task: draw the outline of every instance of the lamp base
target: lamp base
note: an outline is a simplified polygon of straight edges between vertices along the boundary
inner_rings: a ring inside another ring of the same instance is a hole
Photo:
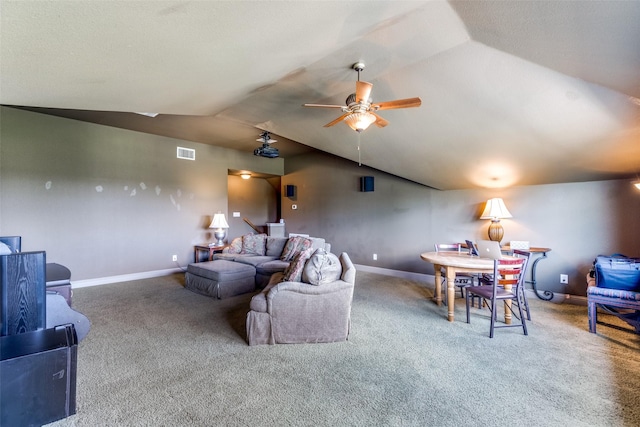
[[[216,246],[223,246],[224,244],[223,238],[224,239],[226,235],[226,231],[223,229],[216,229],[214,232],[214,236],[216,240],[215,245]]]
[[[492,220],[488,230],[488,236],[489,240],[494,241],[496,241],[500,243],[503,237],[504,233],[504,231],[502,225],[501,225],[499,220]]]

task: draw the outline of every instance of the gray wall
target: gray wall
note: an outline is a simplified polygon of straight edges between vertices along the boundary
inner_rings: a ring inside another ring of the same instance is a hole
[[[176,268],[170,257],[177,253],[180,266],[193,261],[193,245],[208,241],[210,233],[208,226],[214,213],[220,211],[227,213],[227,169],[244,169],[279,175],[283,173],[283,159],[266,159],[232,150],[3,107],[0,111],[2,123],[0,139],[0,235],[23,235],[23,250],[47,250],[47,261],[65,265],[72,270],[72,280],[89,279]],[[176,146],[196,149],[196,161],[176,159]]]
[[[640,256],[640,194],[627,180],[457,191],[439,191],[326,154],[313,154],[287,159],[282,185],[296,185],[296,199],[282,198],[282,215],[286,222],[288,232],[297,232],[324,237],[332,243],[333,252],[347,251],[356,264],[411,272],[433,274],[433,266],[420,260],[419,253],[433,250],[434,243],[459,242],[469,239],[485,239],[489,221],[477,219],[485,201],[492,197],[502,197],[514,218],[502,220],[505,233],[503,244],[513,240],[528,240],[532,246],[552,248],[547,259],[540,261],[537,271],[538,288],[585,296],[585,277],[596,255],[617,252]],[[359,192],[360,176],[375,176],[375,192]],[[561,273],[569,275],[569,285],[561,285],[558,278]],[[379,256],[377,262],[372,259],[374,252]],[[298,210],[290,209],[293,204],[297,204]]]
[[[257,227],[264,229],[267,222],[275,222],[279,221],[277,204],[279,199],[278,193],[279,188],[274,188],[270,180],[262,178],[252,178],[246,181],[238,176],[228,176],[228,208],[230,218],[226,218],[230,227],[227,235],[229,243],[234,238],[249,233],[255,232],[242,218],[246,218]],[[232,212],[239,212],[241,217],[235,218],[232,216]],[[276,185],[280,186],[280,177],[276,180]]]
[[[230,216],[235,209],[258,225],[279,219],[278,190],[265,180],[250,180],[249,188],[227,175],[229,169],[242,169],[282,176],[281,185],[296,185],[295,199],[282,197],[281,215],[286,221],[286,230],[324,237],[333,244],[333,252],[347,251],[357,264],[432,275],[433,268],[419,259],[419,253],[432,249],[434,243],[484,238],[489,221],[476,219],[484,202],[491,197],[503,197],[514,218],[503,220],[505,240],[529,240],[533,246],[552,247],[549,257],[538,265],[540,287],[584,296],[584,276],[596,254],[618,252],[640,256],[640,193],[625,180],[508,188],[499,190],[437,191],[327,154],[317,153],[286,159],[265,159],[236,151],[8,108],[0,107],[0,235],[22,235],[24,250],[47,250],[48,261],[68,265],[75,281],[175,268],[170,255],[178,254],[181,266],[193,260],[193,245],[210,240],[209,221],[218,209],[228,215],[230,238],[251,230]],[[175,159],[177,145],[196,149],[196,162]],[[375,192],[359,193],[359,176],[375,176]],[[570,274],[569,286],[559,285],[559,273]],[[372,261],[372,253],[378,253],[378,261]]]

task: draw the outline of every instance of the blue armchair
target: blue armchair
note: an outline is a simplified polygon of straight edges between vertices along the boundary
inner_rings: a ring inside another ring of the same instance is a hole
[[[640,260],[621,256],[607,257],[599,256],[594,263],[594,270],[587,275],[587,294],[589,327],[590,333],[596,333],[596,329],[598,309],[606,313],[616,316],[634,327],[636,333],[640,333]]]

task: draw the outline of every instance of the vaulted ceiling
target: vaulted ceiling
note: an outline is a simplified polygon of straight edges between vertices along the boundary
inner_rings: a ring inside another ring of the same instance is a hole
[[[262,129],[273,133],[284,158],[314,148],[361,163],[440,190],[570,182],[636,177],[640,165],[640,1],[140,1],[62,1],[36,2],[1,0],[0,104],[26,107],[46,113],[252,152]],[[366,63],[360,79],[373,83],[373,102],[421,97],[422,107],[379,112],[390,124],[383,128],[372,126],[359,135],[343,123],[328,128],[322,127],[342,113],[337,109],[302,108],[302,103],[341,104],[354,91],[357,74],[350,68],[357,60]],[[160,113],[154,119],[134,112]]]

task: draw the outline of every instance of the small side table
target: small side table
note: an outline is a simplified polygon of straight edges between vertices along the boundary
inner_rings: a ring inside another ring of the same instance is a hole
[[[551,252],[551,248],[537,247],[531,247],[527,250],[533,255],[541,255],[534,260],[531,269],[531,280],[525,281],[531,284],[534,292],[538,298],[547,301],[553,299],[554,293],[550,291],[546,290],[542,291],[542,296],[537,288],[536,269],[539,262],[547,257],[547,252]],[[511,249],[508,245],[502,247],[502,250],[511,251]]]
[[[205,244],[194,245],[194,249],[195,263],[200,262],[200,252],[208,252],[208,261],[211,261],[213,258],[213,254],[216,253],[222,252],[224,248],[229,245],[219,245],[221,246],[210,245],[205,243]]]

